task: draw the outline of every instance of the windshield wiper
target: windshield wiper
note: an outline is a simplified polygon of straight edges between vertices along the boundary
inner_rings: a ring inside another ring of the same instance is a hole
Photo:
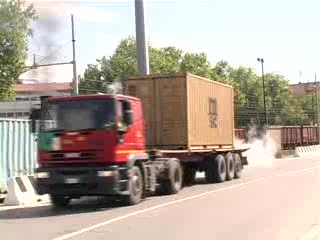
[[[110,126],[109,126],[102,128],[87,128],[75,130],[71,130],[74,131],[80,131],[78,132],[83,131],[93,131],[104,130],[108,129],[106,130],[110,129],[109,130],[114,128],[114,126],[112,125]]]
[[[53,132],[51,133],[56,132],[64,132],[65,130],[61,128],[62,129],[55,129],[44,131],[47,132]]]

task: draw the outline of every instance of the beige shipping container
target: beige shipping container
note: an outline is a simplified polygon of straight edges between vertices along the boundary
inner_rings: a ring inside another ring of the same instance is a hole
[[[127,83],[127,90],[129,95],[138,97],[142,100],[143,110],[146,126],[146,138],[147,146],[151,148],[168,149],[193,149],[220,148],[229,146],[233,146],[234,130],[234,111],[233,88],[230,86],[187,73],[178,73],[167,75],[154,75],[130,77]]]

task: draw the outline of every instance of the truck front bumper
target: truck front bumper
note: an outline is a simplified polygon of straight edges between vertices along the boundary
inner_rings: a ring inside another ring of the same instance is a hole
[[[45,167],[36,169],[36,189],[39,194],[55,194],[73,196],[89,196],[118,195],[127,194],[128,190],[128,182],[129,176],[127,167],[110,166],[105,167]]]

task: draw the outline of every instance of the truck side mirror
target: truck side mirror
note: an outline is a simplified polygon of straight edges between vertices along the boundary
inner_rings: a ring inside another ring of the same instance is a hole
[[[36,125],[36,120],[31,120],[31,133],[36,133],[37,131],[36,127],[37,123]]]
[[[37,131],[37,120],[40,120],[40,116],[41,110],[39,109],[32,109],[29,119],[31,120],[31,129],[30,129],[32,133],[36,133]]]
[[[124,114],[124,121],[127,126],[132,125],[133,123],[133,114],[132,110],[126,110]]]

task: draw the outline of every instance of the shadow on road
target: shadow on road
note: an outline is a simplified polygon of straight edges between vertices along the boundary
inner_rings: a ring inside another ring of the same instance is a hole
[[[100,199],[94,198],[96,199],[84,199],[74,201],[66,208],[57,209],[50,205],[46,206],[29,207],[23,208],[11,209],[0,211],[0,220],[19,219],[31,218],[52,217],[62,215],[71,215],[85,213],[90,212],[94,212],[105,211],[121,207],[126,208],[120,202],[110,201],[104,199]]]
[[[106,211],[118,208],[128,208],[131,206],[124,206],[121,202],[99,197],[89,197],[87,198],[83,198],[79,200],[73,200],[70,205],[66,208],[58,209],[50,205],[48,206],[42,206],[30,207],[11,209],[0,211],[0,220],[18,219],[37,218],[53,217],[57,216],[70,215],[92,212]],[[183,187],[188,188],[195,185],[208,184],[204,178],[201,177],[196,179],[195,183],[188,186]],[[144,202],[156,197],[166,197],[163,195],[154,195],[143,199],[143,203]]]

